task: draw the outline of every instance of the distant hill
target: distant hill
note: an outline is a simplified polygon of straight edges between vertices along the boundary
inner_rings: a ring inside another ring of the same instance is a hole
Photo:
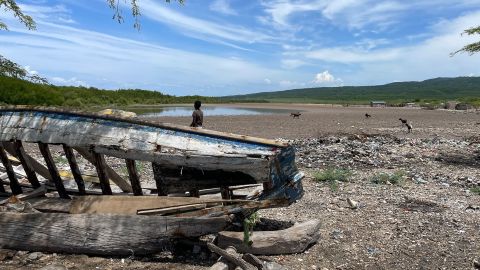
[[[15,105],[31,105],[52,106],[75,107],[79,108],[95,106],[123,106],[137,104],[160,104],[183,103],[191,103],[199,99],[205,102],[212,103],[219,102],[219,98],[194,96],[184,96],[180,97],[164,94],[160,92],[137,89],[103,90],[91,87],[58,86],[45,84],[41,84],[5,76],[0,76],[0,105],[4,104]]]
[[[366,104],[373,100],[381,100],[397,104],[407,102],[442,102],[446,100],[455,100],[471,102],[480,104],[480,77],[459,77],[455,78],[438,78],[417,82],[397,82],[383,85],[373,86],[355,86],[333,87],[325,87],[296,89],[272,92],[265,92],[243,95],[238,95],[222,97],[222,99],[232,101],[254,101],[277,102],[306,103],[335,103]]]

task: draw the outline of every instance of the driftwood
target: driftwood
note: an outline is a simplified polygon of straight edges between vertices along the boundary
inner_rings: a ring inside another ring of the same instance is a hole
[[[227,251],[222,249],[211,243],[207,243],[208,248],[213,252],[216,253],[224,258],[228,261],[235,265],[240,267],[245,270],[257,270],[257,267],[254,266],[249,263],[242,258],[240,254],[238,254],[234,248],[230,247],[228,253]]]
[[[170,243],[171,238],[186,237],[196,237],[220,231],[227,226],[227,218],[176,218],[157,216],[100,215],[80,214],[75,215],[67,214],[39,213],[26,214],[8,213],[0,213],[0,223],[2,227],[0,231],[0,248],[47,252],[57,252],[100,255],[115,255],[119,256],[149,254],[162,250]]]
[[[312,220],[302,223],[297,223],[292,227],[284,230],[274,231],[258,231],[254,232],[250,239],[253,242],[251,246],[246,245],[243,241],[243,232],[230,232],[228,231],[220,232],[218,238],[218,246],[221,248],[225,248],[229,246],[233,246],[241,253],[249,253],[259,255],[273,255],[297,253],[301,253],[310,245],[318,241],[320,235],[319,231],[320,225],[320,220]]]
[[[215,264],[208,269],[213,270],[246,269],[272,270],[286,270],[283,266],[277,263],[273,262],[263,261],[253,255],[248,253],[242,255],[238,253],[234,247],[230,246],[224,250],[210,243],[207,244],[207,245],[211,251],[221,255],[221,256]]]

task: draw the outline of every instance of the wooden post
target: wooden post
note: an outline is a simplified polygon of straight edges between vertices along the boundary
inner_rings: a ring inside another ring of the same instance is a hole
[[[222,187],[220,188],[221,192],[221,195],[222,199],[226,200],[230,200],[232,198],[233,192],[234,191],[232,191],[227,187]]]
[[[52,177],[49,172],[47,168],[43,165],[41,164],[29,155],[25,154],[26,159],[35,171],[37,173],[47,179],[51,181],[53,181]],[[9,154],[18,158],[16,154],[15,148],[13,143],[9,142],[3,142],[2,144],[5,149]]]
[[[63,144],[63,148],[67,159],[69,163],[72,173],[73,176],[78,188],[79,192],[80,195],[84,195],[86,194],[85,189],[85,184],[82,176],[76,161],[73,150],[72,148],[65,144]]]
[[[152,167],[154,174],[154,179],[156,184],[158,197],[159,196],[167,196],[168,194],[164,187],[164,181],[163,177],[161,173],[161,167],[158,165],[154,163],[152,163]]]
[[[42,143],[40,142],[38,143],[40,151],[42,154],[45,160],[46,164],[54,183],[58,193],[59,193],[60,197],[65,199],[69,199],[70,197],[67,193],[57,169],[50,152],[48,144]]]
[[[108,178],[112,180],[117,186],[121,188],[123,192],[131,192],[133,191],[131,185],[124,179],[114,170],[110,167],[105,165],[104,169],[105,168]],[[95,160],[92,153],[88,150],[84,148],[76,147],[74,147],[75,150],[87,160],[93,164],[95,164]]]
[[[7,156],[5,150],[1,144],[0,146],[0,158],[5,168],[10,181],[10,186],[13,194],[19,194],[23,193],[22,189],[17,179],[13,170],[13,168],[10,161]],[[5,190],[3,186],[3,180],[2,182],[0,191],[5,192]]]
[[[143,194],[139,178],[137,171],[136,166],[135,160],[127,159],[126,160],[126,164],[129,175],[131,185],[135,196],[139,196],[143,195]]]
[[[18,158],[20,161],[29,181],[33,187],[33,188],[37,188],[41,186],[35,172],[28,159],[26,154],[22,143],[20,140],[16,140],[14,143],[15,150]]]
[[[195,197],[199,198],[200,197],[199,190],[200,189],[195,188],[193,190],[192,188],[189,192],[191,197]]]
[[[100,181],[100,186],[103,194],[106,195],[112,195],[112,191],[110,185],[106,170],[106,165],[105,160],[103,155],[93,152],[94,164],[96,168],[97,174]]]

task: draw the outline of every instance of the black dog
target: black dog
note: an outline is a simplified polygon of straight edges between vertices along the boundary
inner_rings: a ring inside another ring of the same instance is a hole
[[[293,118],[299,118],[301,114],[302,113],[298,112],[296,113],[291,113],[290,117],[291,116],[293,116]]]

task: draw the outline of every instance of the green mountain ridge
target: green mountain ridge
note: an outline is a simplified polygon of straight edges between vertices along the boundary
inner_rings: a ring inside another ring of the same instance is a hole
[[[211,103],[220,102],[218,98],[199,96],[184,96],[180,97],[161,93],[162,92],[137,89],[103,90],[92,87],[59,86],[35,83],[20,79],[4,76],[0,76],[0,104],[17,105],[29,105],[73,107],[78,108],[96,106],[124,106],[138,104],[154,105],[159,104],[192,103],[196,100],[200,100]]]
[[[480,77],[463,77],[449,78],[441,77],[422,81],[396,82],[383,85],[365,86],[322,87],[295,89],[271,92],[264,92],[242,95],[225,96],[220,98],[227,100],[241,101],[244,100],[253,101],[280,102],[290,102],[295,103],[299,102],[314,103],[367,103],[373,100],[382,100],[391,103],[420,102],[442,102],[448,100],[455,100],[474,103],[480,103]]]

